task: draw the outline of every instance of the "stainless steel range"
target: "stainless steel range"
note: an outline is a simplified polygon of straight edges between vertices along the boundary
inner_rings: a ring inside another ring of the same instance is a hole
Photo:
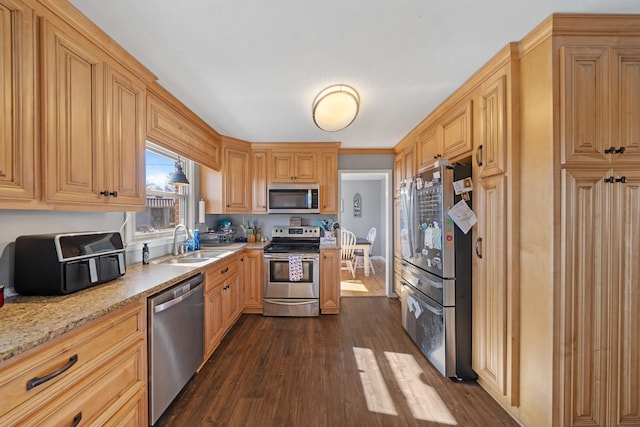
[[[319,297],[320,287],[319,274],[320,228],[311,226],[276,226],[272,232],[272,243],[264,249],[264,283],[263,316],[293,316],[304,317],[319,316]]]

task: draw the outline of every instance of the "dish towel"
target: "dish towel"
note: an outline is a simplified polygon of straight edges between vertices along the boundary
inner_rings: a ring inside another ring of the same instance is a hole
[[[303,270],[302,257],[295,255],[289,255],[289,281],[298,281],[302,280],[303,276]]]

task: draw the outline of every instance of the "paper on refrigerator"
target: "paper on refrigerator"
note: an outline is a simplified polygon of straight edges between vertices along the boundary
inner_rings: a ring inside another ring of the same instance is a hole
[[[464,200],[461,200],[453,206],[448,212],[449,215],[456,225],[466,234],[477,222],[477,218],[474,212],[472,211]]]

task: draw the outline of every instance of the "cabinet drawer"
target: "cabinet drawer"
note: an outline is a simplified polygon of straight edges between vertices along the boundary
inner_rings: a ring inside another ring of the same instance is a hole
[[[41,425],[71,425],[74,420],[81,418],[80,425],[104,425],[105,421],[110,418],[134,395],[144,388],[144,379],[146,375],[144,359],[145,352],[139,343],[94,372],[85,379],[46,406],[38,409],[27,419],[15,419],[20,423],[36,426]]]
[[[212,286],[215,286],[224,281],[231,276],[237,273],[237,254],[218,262],[206,270],[205,275],[205,279],[206,283],[205,288],[205,292],[210,291]]]
[[[145,325],[144,304],[135,304],[87,326],[69,336],[64,336],[48,344],[44,344],[41,351],[19,360],[0,369],[0,417],[20,405],[22,410],[26,411],[43,405],[88,376],[92,372],[125,348],[145,339]],[[48,374],[52,378],[37,385],[35,379],[47,378]]]

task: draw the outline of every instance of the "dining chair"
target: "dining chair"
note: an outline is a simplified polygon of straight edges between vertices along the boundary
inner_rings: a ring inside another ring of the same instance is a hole
[[[354,252],[354,270],[358,268],[364,269],[364,252],[360,249],[356,249]],[[367,234],[366,238],[370,243],[370,248],[372,248],[376,237],[377,231],[375,227],[371,227]],[[372,273],[375,274],[375,270],[369,258],[369,268]],[[369,257],[372,255],[369,251]]]
[[[355,277],[355,267],[353,257],[354,248],[355,250],[356,237],[354,233],[344,228],[341,228],[341,238],[340,242],[341,248],[341,270],[348,270],[351,274],[354,279]]]

